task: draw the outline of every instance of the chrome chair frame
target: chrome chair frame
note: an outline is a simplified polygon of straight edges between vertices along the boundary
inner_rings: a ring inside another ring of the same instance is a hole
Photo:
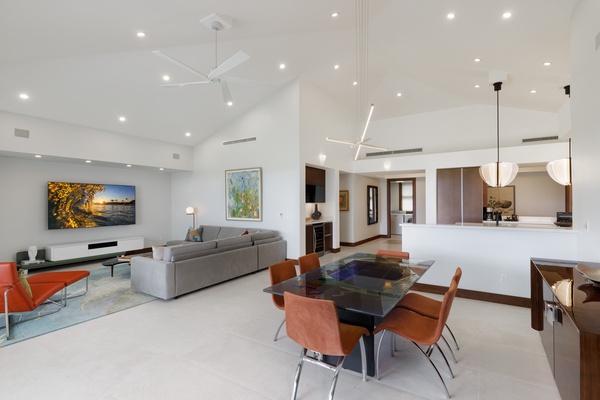
[[[334,374],[328,397],[329,400],[333,400],[335,390],[339,373],[344,362],[345,356],[339,356],[336,364],[329,363],[323,360],[322,354],[313,351],[305,348],[302,348],[299,361],[296,370],[291,400],[295,400],[296,398],[302,368],[304,361],[318,365],[329,370],[334,371]],[[359,340],[361,354],[362,380],[366,382],[366,354],[363,336]],[[308,355],[308,350],[315,354],[313,355]]]

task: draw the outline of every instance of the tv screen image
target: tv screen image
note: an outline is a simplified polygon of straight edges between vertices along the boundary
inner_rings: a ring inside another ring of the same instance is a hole
[[[135,204],[135,186],[123,185],[76,183],[59,182],[48,182],[48,229],[59,229],[84,228],[104,226],[127,225],[135,224],[136,217]]]

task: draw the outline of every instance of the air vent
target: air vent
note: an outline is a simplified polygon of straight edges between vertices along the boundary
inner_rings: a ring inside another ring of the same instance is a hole
[[[173,159],[179,160],[180,158],[180,154],[176,153],[173,153]]]
[[[230,145],[242,143],[247,142],[256,141],[256,137],[250,137],[248,138],[240,139],[228,141],[225,141],[221,144],[226,145]]]
[[[15,128],[14,131],[14,136],[16,137],[29,138],[29,130]]]
[[[543,141],[556,140],[560,137],[556,136],[548,136],[546,137],[528,138],[522,139],[522,143],[526,143]]]
[[[405,154],[422,152],[424,150],[421,148],[414,148],[410,149],[391,150],[387,151],[377,152],[366,153],[366,157],[386,156],[393,155]]]

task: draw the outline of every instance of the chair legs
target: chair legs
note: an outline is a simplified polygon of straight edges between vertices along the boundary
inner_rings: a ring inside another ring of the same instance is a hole
[[[284,324],[286,320],[285,317],[279,326],[275,334],[273,341],[277,341],[279,333]]]
[[[294,380],[292,396],[291,399],[294,400],[296,399],[300,376],[304,361],[310,362],[333,371],[334,374],[330,388],[328,399],[333,400],[335,390],[340,370],[342,368],[345,357],[340,355],[336,365],[330,364],[322,360],[322,355],[316,352],[314,356],[307,355],[308,349],[303,348],[300,355],[300,359],[297,366]],[[364,341],[362,336],[359,341],[361,355],[362,377],[363,381],[367,381],[366,374],[367,369],[366,360],[366,354]]]
[[[460,350],[459,346],[455,337],[449,326],[446,324],[445,326],[446,328],[449,332],[450,333],[453,340],[455,344],[456,348],[456,350]]]
[[[450,398],[450,394],[444,380],[440,373],[438,369],[433,362],[430,357],[433,350],[434,346],[438,348],[444,359],[452,377],[455,377],[446,358],[444,354],[441,350],[437,344],[428,347],[425,351],[416,343],[412,342],[427,359],[432,366],[436,372],[444,387],[446,394],[447,398]],[[383,330],[379,342],[376,353],[375,367],[376,371],[376,379],[379,380],[380,379],[379,368],[379,360],[381,345],[383,341],[385,334],[389,331]],[[392,339],[392,353],[395,349],[394,334],[390,332]]]

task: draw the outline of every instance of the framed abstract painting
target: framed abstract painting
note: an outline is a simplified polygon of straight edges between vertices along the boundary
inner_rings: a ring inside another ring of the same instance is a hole
[[[226,220],[262,221],[262,168],[247,169],[229,170],[225,171],[226,189]]]

